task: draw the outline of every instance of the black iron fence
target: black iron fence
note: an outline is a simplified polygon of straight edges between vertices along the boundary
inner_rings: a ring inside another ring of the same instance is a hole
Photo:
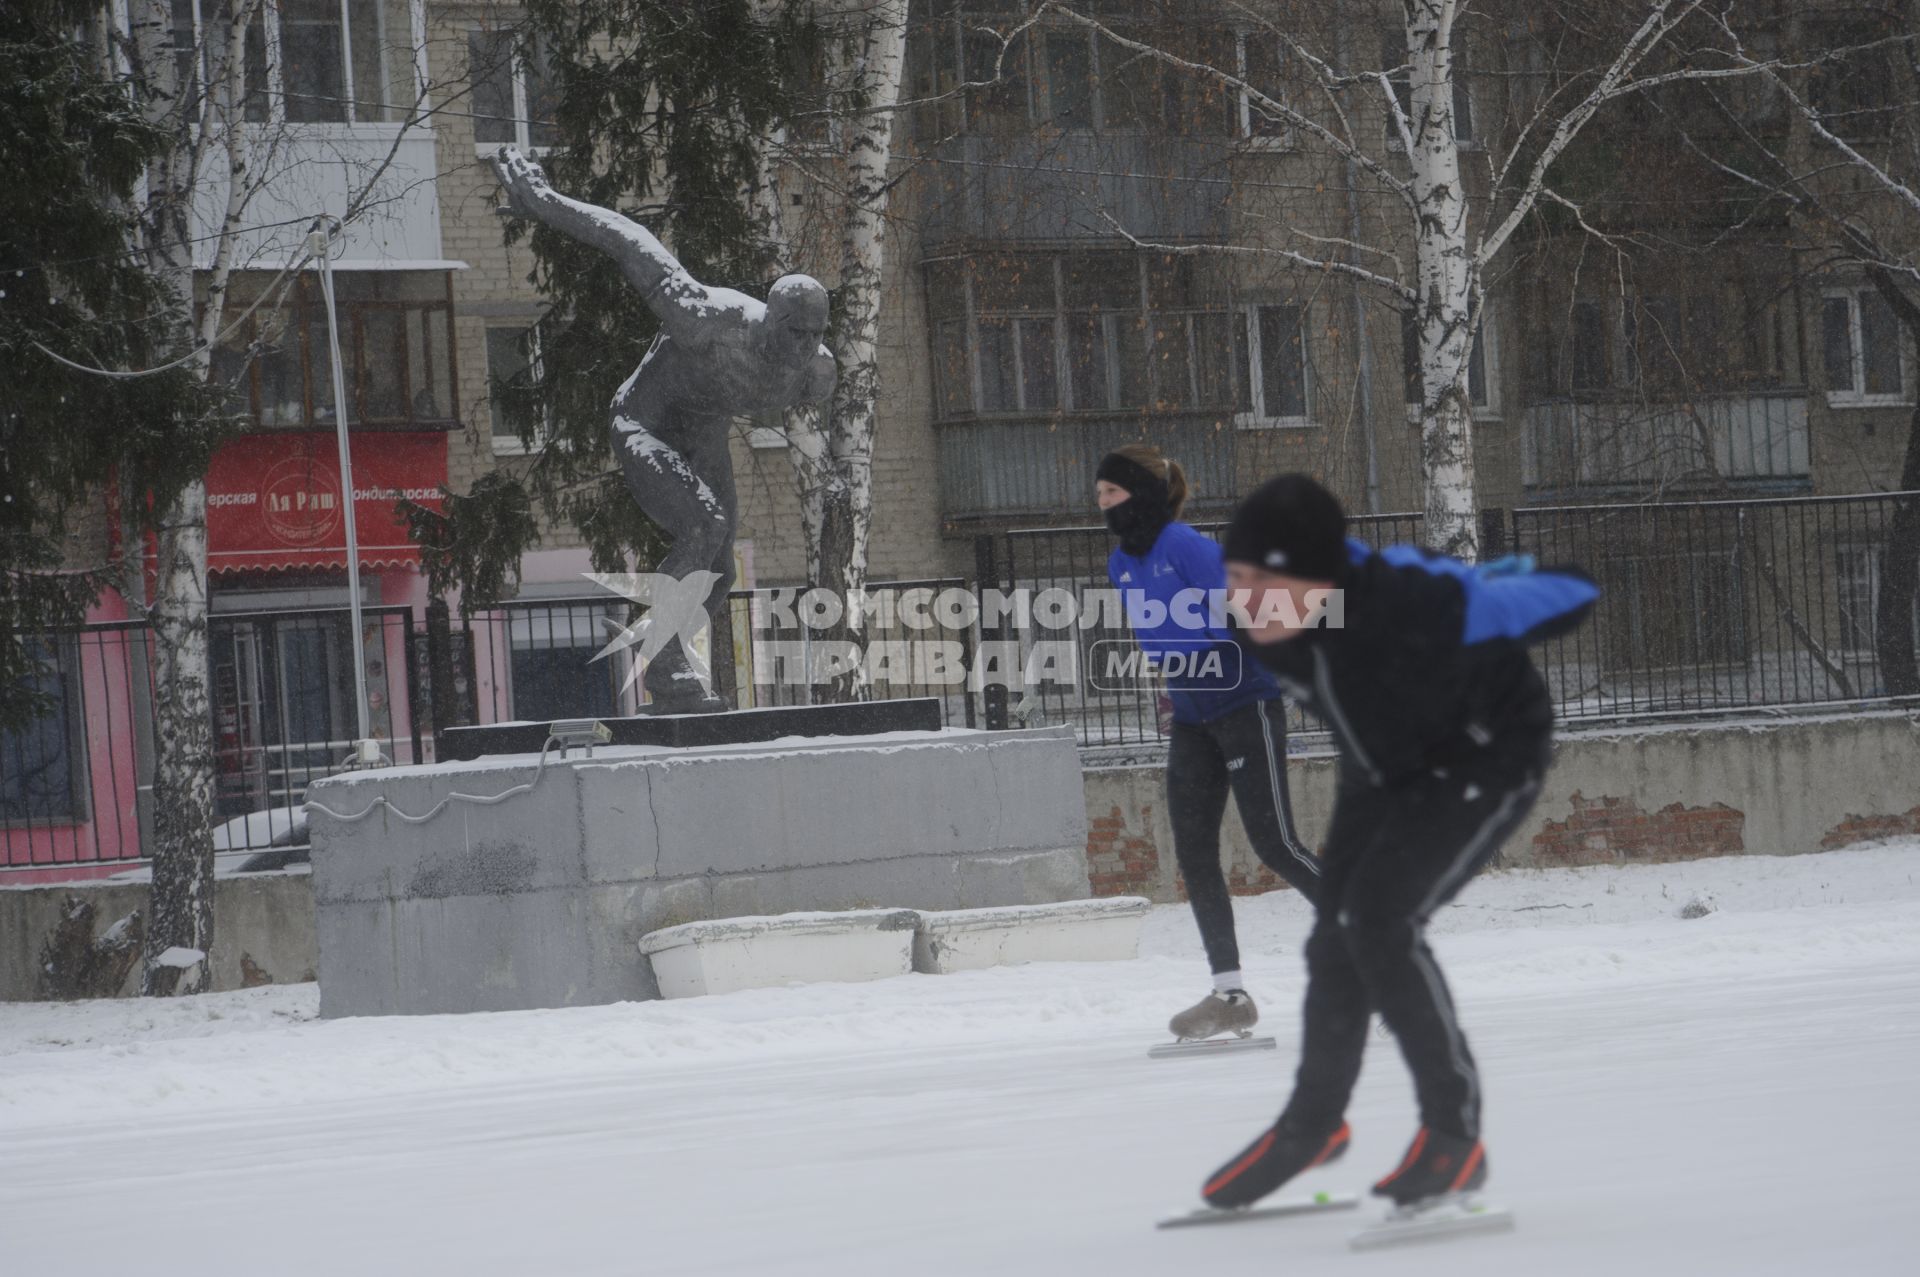
[[[1589,625],[1534,652],[1568,722],[1869,703],[1914,687],[1920,615],[1912,576],[1920,530],[1920,493],[1867,496],[1538,508],[1484,513],[1483,547],[1584,566],[1606,591]],[[1121,618],[1092,595],[1106,590],[1111,539],[1098,527],[1007,532],[975,539],[976,575],[871,586],[858,645],[870,697],[938,696],[948,725],[1071,724],[1085,745],[1155,746],[1164,736],[1162,689],[1145,669],[1096,685],[1085,676],[1095,642],[1132,643]],[[89,867],[134,863],[152,842],[153,670],[150,635],[135,622],[25,638],[40,658],[34,679],[49,708],[24,728],[0,733],[0,870]],[[643,699],[631,652],[602,653],[613,627],[631,619],[626,600],[607,596],[524,601],[463,617],[384,606],[362,613],[372,733],[395,763],[432,761],[436,731],[463,724],[635,713]],[[218,856],[224,864],[262,866],[304,844],[306,786],[343,766],[357,731],[349,612],[215,614],[210,624]],[[815,628],[832,604],[794,589],[735,593],[713,663],[716,684],[741,707],[806,703],[835,666],[833,633]],[[1356,518],[1354,534],[1378,544],[1420,540],[1417,514]],[[1034,611],[1070,618],[1049,633],[976,603],[1024,594]],[[1054,681],[1030,678],[1025,658],[1040,641],[1068,644],[1072,655]],[[982,678],[995,653],[1011,652],[996,677]]]
[[[1030,641],[1067,640],[1074,645],[1075,678],[1041,683],[1009,696],[1008,720],[1073,724],[1083,743],[1090,746],[1154,743],[1164,738],[1169,708],[1157,680],[1142,674],[1094,680],[1080,675],[1093,668],[1102,644],[1131,642],[1130,632],[1110,608],[1103,608],[1092,596],[1113,589],[1106,568],[1115,543],[1104,527],[1020,530],[985,539],[979,551],[983,579],[998,579],[1006,592],[1025,590],[1036,596],[1048,590],[1065,590],[1075,598],[1074,616],[1094,622],[1045,636],[1030,627],[1023,636],[1010,629],[987,637]],[[1353,534],[1384,543],[1418,541],[1423,519],[1418,513],[1395,513],[1353,518]],[[1225,534],[1225,523],[1201,523],[1194,526],[1216,540]]]
[[[1920,492],[1840,497],[1680,502],[1483,511],[1481,533],[1485,554],[1527,553],[1543,564],[1579,564],[1599,581],[1605,592],[1588,626],[1534,650],[1565,722],[1829,705],[1885,698],[1901,685],[1889,679],[1890,660],[1912,661],[1912,646],[1890,650],[1880,618],[1885,607],[1907,608],[1911,643],[1920,643],[1920,612],[1913,583],[1893,590],[1883,565],[1914,560],[1894,552],[1898,511],[1920,507]],[[1087,746],[1154,744],[1165,736],[1165,700],[1153,679],[1106,680],[1097,688],[1084,678],[1012,693],[1008,720],[1071,724]],[[998,580],[1004,589],[1067,590],[1077,598],[1110,588],[1105,567],[1113,542],[1100,527],[1017,531],[982,540],[976,550],[983,579]],[[1417,513],[1355,517],[1352,534],[1373,543],[1419,542],[1422,519]],[[1129,639],[1124,629],[1103,622],[1073,633],[1082,671],[1091,667],[1094,643]],[[1904,526],[1920,529],[1920,510]]]
[[[624,715],[639,711],[643,698],[633,651],[601,654],[615,628],[632,620],[626,600],[604,596],[518,602],[466,616],[450,616],[446,608],[367,607],[362,614],[370,734],[395,764],[434,761],[436,731],[465,724]],[[27,638],[40,659],[34,681],[48,708],[19,730],[0,732],[0,871],[128,868],[152,845],[154,751],[152,638],[144,623],[116,622]],[[341,609],[213,615],[209,624],[210,703],[215,759],[215,854],[221,868],[270,868],[306,846],[305,794],[312,781],[343,770],[358,732],[351,613]],[[872,585],[862,645],[895,643],[905,652],[865,689],[874,698],[938,696],[949,724],[969,727],[979,720],[977,699],[965,684],[940,675],[973,662],[973,631],[934,631],[911,622],[946,591],[972,592],[962,578]],[[714,636],[716,683],[741,707],[807,703],[817,693],[807,678],[821,667],[818,638],[794,609],[799,589],[734,593],[726,632]],[[923,645],[936,641],[954,650],[930,653]]]
[[[47,708],[24,727],[0,733],[0,868],[24,869],[137,861],[152,840],[154,756],[154,670],[151,634],[141,622],[115,622],[30,638],[40,662],[34,680]],[[215,780],[214,855],[221,866],[241,865],[264,853],[305,845],[305,818],[300,809],[309,782],[340,769],[358,732],[350,611],[214,614],[208,628]],[[416,627],[408,609],[380,607],[362,611],[370,732],[397,763],[429,760],[432,719],[415,695]]]

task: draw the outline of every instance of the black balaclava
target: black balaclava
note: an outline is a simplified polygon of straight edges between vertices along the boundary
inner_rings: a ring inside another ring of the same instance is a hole
[[[1118,537],[1122,549],[1130,555],[1143,556],[1151,550],[1161,532],[1174,518],[1169,484],[1146,467],[1118,453],[1110,453],[1101,460],[1095,478],[1112,483],[1129,492],[1129,499],[1105,510],[1102,515],[1108,529]]]

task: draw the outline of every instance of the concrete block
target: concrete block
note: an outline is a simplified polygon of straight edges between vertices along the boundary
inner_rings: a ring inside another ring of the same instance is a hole
[[[426,822],[404,820],[381,806],[357,822],[316,810],[311,817],[323,1015],[567,1006],[658,996],[658,984],[636,943],[646,933],[700,919],[870,907],[943,909],[1050,902],[1087,896],[1084,813],[1075,743],[1069,730],[994,732],[945,730],[690,749],[624,746],[566,758],[491,757],[460,764],[359,773],[315,782],[311,799],[334,813],[359,813],[378,798],[414,816],[432,810],[454,793],[489,796],[532,785],[494,805],[454,801]]]
[[[1129,960],[1137,956],[1140,933],[1152,903],[1137,896],[1043,904],[921,913],[914,943],[914,970],[937,974],[1033,961]]]
[[[651,933],[639,940],[639,950],[650,958],[662,997],[674,998],[807,983],[865,981],[910,973],[917,915],[911,910],[865,910],[833,913],[802,913],[696,922]]]
[[[578,784],[572,768],[551,762],[542,774],[530,758],[476,764],[417,766],[346,774],[316,780],[308,790],[310,835],[314,846],[356,846],[358,855],[312,856],[316,902],[501,894],[579,885],[586,881]],[[453,801],[425,824],[402,819],[392,809],[416,816],[429,812],[454,792],[491,797],[529,783],[534,787],[492,806]],[[385,801],[359,821],[338,818],[366,810],[377,798]]]

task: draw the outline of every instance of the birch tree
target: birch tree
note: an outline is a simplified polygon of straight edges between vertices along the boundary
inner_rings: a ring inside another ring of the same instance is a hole
[[[866,582],[873,501],[872,468],[879,376],[876,349],[886,268],[886,204],[892,185],[893,140],[903,74],[908,18],[907,0],[878,0],[816,15],[825,27],[825,134],[837,140],[831,173],[813,184],[824,187],[830,216],[839,222],[839,276],[829,341],[840,375],[828,410],[801,409],[787,413],[788,444],[802,509],[809,580],[851,603],[839,629],[844,634],[858,632]],[[771,136],[763,150],[754,190],[756,222],[782,268],[792,254],[784,226],[782,165],[794,161],[785,129]],[[830,695],[842,700],[858,692],[851,677],[830,684]]]
[[[1290,130],[1297,150],[1350,165],[1381,190],[1392,211],[1389,233],[1363,242],[1290,230],[1278,244],[1244,249],[1148,243],[1117,225],[1133,242],[1167,252],[1253,252],[1301,269],[1358,281],[1410,317],[1417,339],[1419,406],[1427,543],[1468,559],[1479,552],[1469,368],[1484,288],[1529,220],[1549,205],[1584,225],[1577,202],[1557,186],[1560,161],[1609,105],[1671,82],[1751,75],[1755,68],[1734,64],[1710,38],[1712,9],[1704,0],[1636,0],[1599,14],[1550,6],[1470,6],[1462,0],[1399,0],[1374,11],[1397,32],[1398,60],[1344,52],[1350,27],[1366,28],[1367,8],[1343,5],[1227,6],[1231,21],[1276,36],[1288,61],[1286,91],[1254,83],[1238,69],[1181,55],[1111,26],[1100,13],[1050,1],[1036,6],[1019,32],[1041,22],[1067,21],[1093,29],[1117,47],[1227,87],[1263,118]],[[1529,23],[1558,24],[1556,39],[1579,58],[1552,49],[1537,67],[1516,69],[1498,128],[1480,132],[1470,153],[1462,145],[1456,118],[1463,18],[1483,19],[1519,45],[1533,41]],[[1684,41],[1687,60],[1670,56]]]
[[[284,109],[266,98],[281,50],[265,37],[268,0],[206,0],[182,7],[167,0],[134,0],[104,25],[109,73],[125,86],[166,145],[148,166],[137,198],[138,248],[148,273],[164,285],[170,301],[152,321],[170,363],[217,396],[214,353],[228,332],[228,296],[235,270],[255,264],[242,258],[252,208],[271,183],[287,180],[291,166],[319,160],[299,152]],[[128,538],[128,560],[119,573],[122,591],[151,624],[153,643],[154,845],[142,991],[153,996],[204,990],[214,936],[213,889],[214,765],[209,665],[205,462],[219,433],[211,430],[191,472],[173,483],[136,473],[130,498],[152,502],[155,558],[149,599],[138,538]],[[352,174],[335,227],[366,215],[381,199],[379,181],[394,153]],[[417,82],[397,109],[412,122],[428,86]],[[302,252],[286,256],[281,281],[311,258]],[[223,194],[206,223],[208,185]],[[290,232],[296,245],[305,226]]]

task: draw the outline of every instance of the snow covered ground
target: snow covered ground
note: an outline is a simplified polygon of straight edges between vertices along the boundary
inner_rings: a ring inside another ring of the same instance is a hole
[[[1292,1067],[1304,910],[1287,892],[1239,904],[1247,967],[1281,1049],[1210,1060],[1147,1060],[1166,1016],[1206,987],[1185,909],[1156,909],[1137,962],[1047,965],[556,1012],[317,1022],[312,985],[156,1003],[0,1004],[0,1273],[258,1274],[1153,1274],[1193,1271],[1466,1274],[1909,1274],[1920,1246],[1920,842],[1802,857],[1488,875],[1439,920],[1435,934],[1486,1077],[1493,1194],[1519,1214],[1516,1233],[1357,1256],[1344,1249],[1351,1214],[1158,1234],[1153,1218],[1192,1205],[1200,1179],[1272,1118]],[[1353,1154],[1312,1183],[1358,1188],[1393,1166],[1415,1123],[1392,1039],[1376,1038],[1353,1112]]]

